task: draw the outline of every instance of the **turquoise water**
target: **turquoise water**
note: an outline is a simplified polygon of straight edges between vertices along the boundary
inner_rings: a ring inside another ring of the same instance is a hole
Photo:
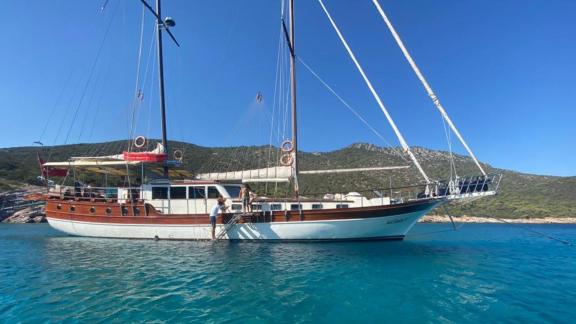
[[[576,318],[576,248],[543,238],[522,230],[518,225],[468,224],[456,232],[429,233],[450,228],[443,224],[419,224],[405,242],[324,243],[234,243],[184,242],[100,239],[69,237],[53,230],[46,225],[0,225],[0,322],[46,322],[147,322],[155,319],[159,322],[331,322],[379,322],[384,321],[423,322],[573,322]],[[576,225],[531,225],[530,228],[576,242]]]

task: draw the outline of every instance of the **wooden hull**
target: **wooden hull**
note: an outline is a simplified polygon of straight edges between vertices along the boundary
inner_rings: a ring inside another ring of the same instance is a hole
[[[402,239],[418,220],[436,206],[443,200],[424,200],[416,202],[384,206],[342,209],[318,210],[308,210],[289,212],[280,211],[266,214],[257,214],[242,219],[236,224],[230,226],[223,236],[223,239],[237,240],[289,240],[293,241],[312,240],[360,240],[383,239]],[[124,216],[112,213],[108,215],[99,215],[98,210],[113,209],[110,204],[102,203],[49,200],[47,204],[47,218],[50,225],[56,229],[72,235],[115,238],[199,240],[207,240],[211,238],[211,229],[207,215],[161,215],[142,204],[124,206]],[[224,230],[225,224],[233,215],[226,214],[218,218],[216,233]],[[147,215],[131,216],[135,207],[139,212]],[[115,204],[120,212],[122,206]],[[74,211],[70,211],[71,206]]]

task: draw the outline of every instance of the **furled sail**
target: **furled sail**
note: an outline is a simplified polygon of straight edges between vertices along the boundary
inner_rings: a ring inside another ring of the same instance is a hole
[[[138,152],[130,152],[126,151],[121,154],[110,155],[104,156],[91,156],[71,157],[71,161],[129,161],[152,162],[162,162],[166,160],[166,155],[164,146],[160,143],[158,143],[155,149],[150,151]]]
[[[198,180],[208,180],[231,181],[256,182],[286,182],[292,177],[292,168],[289,166],[280,166],[274,167],[256,169],[225,172],[204,173],[195,175]]]
[[[292,168],[289,166],[280,166],[276,167],[264,168],[259,169],[243,170],[226,172],[204,173],[196,175],[197,180],[230,181],[255,182],[287,182],[292,176]],[[385,167],[352,168],[342,169],[312,170],[300,171],[299,174],[309,175],[314,174],[344,173],[357,172],[383,171],[388,170],[402,169],[409,168],[409,166],[389,166]]]
[[[405,169],[410,167],[408,166],[390,166],[388,167],[377,167],[359,168],[337,169],[320,170],[316,170],[300,171],[300,174],[320,174],[339,173],[362,172],[376,171],[380,171],[400,169]]]
[[[153,151],[137,152],[124,152],[121,154],[102,156],[94,156],[72,157],[69,161],[53,162],[41,162],[42,167],[48,170],[52,170],[59,168],[62,170],[66,170],[70,168],[78,168],[97,173],[105,173],[121,175],[124,175],[128,172],[122,168],[140,165],[144,163],[153,163],[164,162],[166,159],[166,155],[164,147],[159,142]]]

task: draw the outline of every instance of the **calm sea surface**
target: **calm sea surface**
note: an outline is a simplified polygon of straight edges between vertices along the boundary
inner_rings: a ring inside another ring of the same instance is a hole
[[[182,242],[80,238],[63,235],[44,225],[0,225],[0,322],[131,322],[168,321],[197,322],[379,322],[383,321],[424,322],[572,322],[576,322],[576,247],[549,240],[523,230],[517,225],[467,224],[456,232],[438,232],[450,227],[442,224],[420,224],[412,231],[412,236],[401,242],[326,243],[272,243]],[[529,225],[530,228],[576,242],[576,225]]]

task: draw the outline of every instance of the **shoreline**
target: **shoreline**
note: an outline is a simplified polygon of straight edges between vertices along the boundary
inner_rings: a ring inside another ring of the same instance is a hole
[[[455,223],[503,223],[526,224],[576,224],[576,217],[556,217],[534,218],[514,218],[512,219],[502,218],[505,222],[501,221],[496,218],[490,217],[463,216],[459,217],[453,217]],[[448,216],[440,215],[426,215],[417,222],[422,223],[450,223],[450,220]]]

